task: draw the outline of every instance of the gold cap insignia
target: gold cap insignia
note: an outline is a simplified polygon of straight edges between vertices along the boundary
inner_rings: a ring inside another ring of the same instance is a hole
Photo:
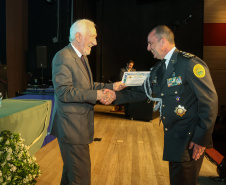
[[[178,107],[176,107],[174,112],[178,115],[182,117],[185,113],[187,110],[183,107],[185,106],[178,105]]]
[[[196,64],[193,69],[193,71],[196,77],[201,78],[203,78],[205,75],[205,71],[204,67],[200,64]]]

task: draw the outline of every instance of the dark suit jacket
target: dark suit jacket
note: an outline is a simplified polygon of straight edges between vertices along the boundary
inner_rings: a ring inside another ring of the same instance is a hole
[[[218,104],[217,94],[211,78],[209,70],[206,64],[202,60],[195,56],[181,52],[176,49],[171,58],[161,84],[158,83],[158,75],[160,67],[160,62],[155,65],[150,74],[150,85],[152,90],[157,98],[162,98],[163,103],[162,110],[162,119],[164,127],[164,147],[163,160],[174,162],[190,161],[191,157],[192,151],[188,149],[189,143],[192,141],[197,144],[208,147],[206,148],[212,147],[212,133],[217,114]],[[146,98],[144,91],[144,86],[138,88],[134,88],[129,91],[123,91],[116,94],[117,99],[115,103],[118,104],[130,102],[135,100],[139,101]],[[198,64],[203,66],[205,70],[205,76],[201,78],[197,77],[194,73],[194,67]],[[166,81],[178,76],[180,76],[182,80],[182,84],[178,85],[171,85]],[[180,106],[187,110],[184,115],[177,115],[176,109]]]
[[[89,75],[87,72],[81,60],[76,53],[70,44],[61,50],[54,56],[52,64],[52,82],[53,80],[55,99],[52,120],[53,120],[51,134],[55,136],[60,140],[67,143],[74,144],[88,144],[93,141],[94,129],[94,106],[96,102],[97,94],[97,90],[104,88],[112,89],[114,85],[110,84],[96,83],[98,82],[93,83],[93,79],[90,67],[87,59],[85,56],[86,64],[88,69]]]
[[[128,72],[127,68],[122,68],[120,70],[119,79],[121,82],[124,72]],[[136,71],[136,69],[132,68],[131,71],[132,73],[132,71]]]

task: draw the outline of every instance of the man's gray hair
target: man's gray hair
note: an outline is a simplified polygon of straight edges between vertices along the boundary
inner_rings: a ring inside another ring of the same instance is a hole
[[[75,39],[75,35],[78,31],[79,32],[83,34],[85,33],[87,27],[95,27],[95,23],[87,19],[80,19],[78,20],[72,24],[71,29],[70,27],[70,31],[69,42],[73,42]]]
[[[161,25],[156,27],[150,32],[154,31],[156,32],[154,34],[156,38],[160,41],[163,37],[167,39],[170,44],[175,44],[174,38],[174,34],[170,28],[164,25]]]

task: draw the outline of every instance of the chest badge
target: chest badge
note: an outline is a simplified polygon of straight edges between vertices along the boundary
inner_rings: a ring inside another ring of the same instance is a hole
[[[185,113],[187,110],[183,107],[185,106],[178,105],[178,107],[176,107],[174,112],[178,115],[182,117]]]

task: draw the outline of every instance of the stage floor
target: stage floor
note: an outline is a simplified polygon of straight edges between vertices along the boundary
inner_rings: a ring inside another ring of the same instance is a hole
[[[92,185],[169,185],[168,162],[162,160],[163,140],[163,131],[162,124],[159,126],[158,118],[150,122],[145,122],[125,119],[123,113],[111,112],[113,106],[95,105],[95,138],[101,138],[101,141],[96,141],[90,144],[91,165]],[[37,179],[37,185],[59,185],[63,166],[57,139],[51,142],[39,150],[35,155],[38,163],[43,174]],[[209,176],[217,176],[216,166],[205,158],[201,170],[198,185],[226,185],[223,183],[210,180]]]

